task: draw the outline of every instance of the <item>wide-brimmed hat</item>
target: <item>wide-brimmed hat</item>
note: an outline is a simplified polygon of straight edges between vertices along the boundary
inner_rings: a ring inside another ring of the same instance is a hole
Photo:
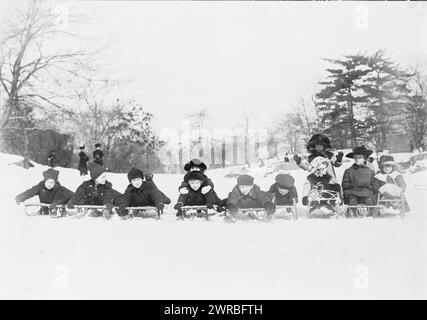
[[[190,180],[198,180],[203,181],[205,177],[204,176],[202,172],[196,171],[192,171],[188,173],[184,176],[184,180],[187,184]]]
[[[192,160],[184,165],[184,170],[188,172],[193,167],[197,167],[201,170],[200,171],[204,172],[207,168],[206,164],[201,161],[202,160],[196,159],[192,159]]]
[[[85,149],[85,145],[83,145],[78,148],[81,150]]]
[[[346,156],[348,158],[354,158],[354,155],[362,155],[368,157],[374,152],[372,150],[368,150],[365,146],[358,146],[353,149],[353,152],[348,153]]]

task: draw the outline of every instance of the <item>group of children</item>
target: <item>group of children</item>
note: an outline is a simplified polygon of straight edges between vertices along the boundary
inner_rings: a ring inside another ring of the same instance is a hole
[[[345,157],[354,159],[354,164],[344,172],[342,183],[338,183],[333,166],[338,167],[342,164],[343,152],[338,152],[336,156],[332,151],[330,140],[322,134],[313,136],[306,146],[310,154],[307,161],[303,161],[298,156],[294,156],[296,163],[309,172],[306,190],[320,189],[337,193],[344,203],[351,206],[360,204],[375,205],[378,194],[386,198],[395,199],[403,197],[405,212],[410,210],[403,196],[406,187],[403,177],[397,170],[393,157],[385,155],[379,161],[380,172],[375,173],[367,165],[368,158],[373,152],[363,146],[357,147]],[[78,205],[97,205],[106,207],[100,214],[110,217],[113,207],[118,207],[118,215],[126,220],[128,207],[154,206],[160,211],[172,201],[153,183],[152,175],[148,175],[136,168],[132,168],[127,175],[129,184],[123,194],[113,189],[112,184],[107,181],[106,169],[98,163],[89,163],[90,179],[82,183],[74,193],[61,185],[58,180],[59,170],[49,169],[43,173],[44,180],[16,197],[16,202],[20,203],[38,194],[40,202],[52,205],[41,209],[41,214],[47,214],[62,204],[62,210],[58,213],[63,214],[66,206],[71,209]],[[225,199],[220,199],[214,189],[214,184],[205,174],[207,166],[198,159],[194,159],[184,165],[185,173],[182,184],[178,187],[179,195],[178,200],[174,207],[177,211],[176,216],[182,216],[184,206],[202,206],[222,212],[226,209],[232,219],[240,209],[251,208],[263,208],[269,216],[274,213],[277,206],[294,206],[298,201],[298,195],[295,185],[295,179],[289,174],[278,174],[267,193],[254,183],[254,178],[246,173],[237,177],[237,184]],[[303,205],[309,204],[309,194],[305,191],[302,199]]]

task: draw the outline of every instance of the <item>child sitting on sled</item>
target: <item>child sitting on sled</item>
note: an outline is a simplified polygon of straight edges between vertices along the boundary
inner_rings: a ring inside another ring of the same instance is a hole
[[[254,208],[262,208],[266,211],[267,215],[271,215],[276,211],[276,207],[272,201],[270,194],[266,192],[261,191],[260,187],[254,183],[254,179],[251,175],[244,174],[237,177],[237,184],[229,194],[228,198],[225,200],[227,209],[231,216],[227,216],[226,218],[230,219],[234,218],[237,214],[239,209]]]
[[[43,181],[41,181],[36,185],[22,193],[16,196],[15,200],[19,204],[24,201],[38,195],[40,203],[48,204],[52,205],[49,207],[41,207],[39,213],[40,214],[45,215],[49,214],[49,211],[56,210],[57,205],[64,205],[72,198],[74,193],[60,184],[58,180],[59,175],[59,171],[50,168],[43,172]],[[62,214],[65,210],[65,208],[62,208]]]
[[[326,135],[322,134],[314,134],[310,139],[306,147],[309,155],[307,160],[302,160],[300,156],[294,154],[294,159],[297,165],[304,170],[310,171],[310,165],[313,160],[318,157],[322,157],[329,160],[330,164],[332,164],[328,166],[328,172],[337,183],[334,167],[340,167],[342,164],[343,152],[339,151],[336,156],[332,151],[332,148],[330,140]]]
[[[211,209],[216,205],[220,205],[220,200],[212,187],[207,192],[203,190],[206,177],[201,171],[194,170],[190,172],[185,175],[184,182],[187,186],[187,192],[180,194],[177,203],[174,207],[177,211],[176,217],[179,217],[183,215],[181,208],[184,206],[205,206],[209,209]]]
[[[162,211],[164,207],[165,202],[164,201],[166,196],[159,190],[151,180],[143,181],[145,176],[142,170],[136,168],[132,168],[127,175],[128,179],[130,183],[126,189],[123,195],[118,202],[120,202],[118,214],[120,217],[125,218],[127,215],[126,207],[135,207],[152,206],[157,208],[157,210]],[[169,202],[169,204],[171,199],[167,198]]]
[[[373,205],[376,203],[373,192],[374,184],[374,178],[375,174],[366,164],[368,158],[374,151],[369,150],[364,146],[358,146],[350,153],[345,156],[354,159],[354,164],[349,168],[345,170],[342,181],[342,186],[344,194],[344,203],[349,206],[366,205]],[[350,210],[349,215],[350,217],[354,216],[355,210]]]
[[[273,203],[277,206],[292,206],[298,202],[298,196],[296,188],[294,184],[295,180],[291,175],[287,174],[278,174],[275,178],[275,183],[270,187],[269,192],[273,197]],[[288,208],[288,213],[292,209]]]
[[[89,163],[89,170],[91,179],[83,182],[77,189],[74,195],[67,205],[68,208],[73,209],[75,205],[105,206],[105,209],[102,210],[102,214],[105,218],[109,219],[113,213],[112,208],[119,203],[120,193],[112,188],[112,184],[107,179],[107,173],[103,166],[96,163]],[[96,216],[100,216],[96,209],[92,212]]]
[[[403,201],[402,208],[403,212],[410,212],[409,206],[404,195],[406,188],[406,184],[403,177],[397,169],[397,165],[392,156],[388,155],[383,155],[381,160],[379,163],[380,172],[375,175],[374,180],[374,184],[373,188],[375,194],[379,194],[380,199],[388,200],[392,200],[394,199]],[[394,203],[392,201],[384,203],[387,208],[391,207],[394,209],[398,209],[400,201],[397,201]]]
[[[328,159],[319,156],[311,161],[311,172],[307,177],[307,181],[304,187],[304,196],[302,200],[303,205],[314,204],[318,207],[327,207],[332,210],[336,206],[341,204],[341,186],[336,182],[328,171],[328,166],[330,166]]]

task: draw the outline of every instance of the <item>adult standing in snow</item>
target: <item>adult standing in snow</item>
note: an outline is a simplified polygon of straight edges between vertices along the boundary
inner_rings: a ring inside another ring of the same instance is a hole
[[[93,153],[93,161],[98,164],[102,166],[103,166],[104,163],[103,160],[104,155],[102,150],[100,149],[101,145],[100,143],[96,143],[95,146],[95,151]]]
[[[293,158],[298,166],[304,170],[310,170],[310,164],[312,160],[319,156],[328,159],[331,165],[328,166],[328,171],[331,176],[335,182],[337,182],[336,175],[335,171],[333,167],[340,167],[342,164],[343,152],[339,151],[336,156],[332,151],[331,152],[332,148],[330,140],[326,135],[322,134],[314,134],[310,139],[306,147],[310,154],[307,161],[302,159],[298,154],[295,154]]]
[[[284,158],[284,161],[287,162],[289,162],[289,155],[287,152]]]
[[[85,149],[85,145],[84,145],[79,148],[80,152],[79,153],[79,164],[78,168],[80,172],[80,175],[83,176],[87,175],[88,172],[87,163],[89,160],[89,158],[84,151]]]
[[[51,168],[55,167],[56,163],[56,155],[54,150],[51,150],[48,155],[47,162],[48,160],[48,166],[53,167]]]

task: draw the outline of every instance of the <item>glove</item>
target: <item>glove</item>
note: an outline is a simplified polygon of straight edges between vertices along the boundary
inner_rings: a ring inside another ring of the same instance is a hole
[[[181,209],[183,206],[183,204],[181,203],[177,203],[174,207],[174,209],[178,210],[182,210]]]
[[[207,185],[209,186],[206,186],[201,189],[201,193],[204,194],[206,194],[212,189],[211,186]],[[188,192],[188,189],[187,190]]]
[[[339,151],[336,157],[336,162],[341,163],[344,155],[342,151]]]
[[[293,158],[298,166],[301,162],[302,158],[296,154],[296,155],[293,156]]]
[[[145,173],[144,176],[147,181],[152,181],[153,179],[153,174],[151,173]]]
[[[206,207],[208,208],[206,209],[213,209],[214,207],[213,203],[207,203]]]
[[[305,206],[309,205],[308,204],[308,197],[306,196],[305,195],[302,199],[302,204]]]
[[[159,203],[156,207],[156,208],[158,211],[162,211],[164,208],[164,204],[163,203]]]
[[[267,202],[264,207],[266,211],[266,212],[268,215],[272,215],[276,211],[276,207],[273,203],[269,202]]]
[[[189,192],[187,187],[184,187],[179,190],[180,194],[188,194],[188,192]]]
[[[227,210],[232,214],[234,214],[238,212],[238,207],[233,204],[228,204],[227,206]]]

